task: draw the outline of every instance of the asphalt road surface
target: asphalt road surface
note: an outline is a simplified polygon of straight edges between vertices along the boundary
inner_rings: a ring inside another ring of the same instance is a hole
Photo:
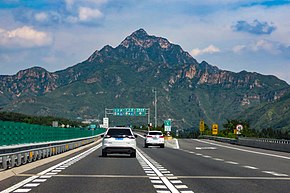
[[[141,136],[137,138],[138,151],[136,158],[130,158],[129,155],[111,155],[107,157],[101,157],[101,143],[64,158],[54,161],[31,170],[27,171],[4,180],[0,181],[0,193],[12,192],[71,193],[144,193],[156,192],[165,193],[170,192],[193,193],[285,193],[290,192],[290,154],[253,148],[245,147],[205,140],[189,139],[179,139],[177,145],[174,140],[167,144],[165,148],[152,147],[144,148],[144,140]]]

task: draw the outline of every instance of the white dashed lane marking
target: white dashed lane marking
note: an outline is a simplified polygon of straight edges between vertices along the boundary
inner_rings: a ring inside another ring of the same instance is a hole
[[[137,155],[137,159],[142,167],[144,171],[151,181],[151,182],[158,193],[179,193],[183,192],[194,193],[194,192],[190,190],[189,191],[187,186],[183,184],[181,180],[180,180],[176,177],[169,171],[157,162],[155,161],[151,158],[145,153],[139,149],[138,148]]]
[[[249,166],[241,166],[248,169],[258,170],[258,168],[257,167]]]
[[[17,193],[26,193],[30,191],[32,189],[17,189],[17,190],[13,192]]]
[[[289,176],[287,174],[277,173],[273,171],[261,171],[264,173],[270,174],[276,176],[285,177]]]

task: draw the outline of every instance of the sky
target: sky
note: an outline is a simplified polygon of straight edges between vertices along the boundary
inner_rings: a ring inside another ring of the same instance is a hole
[[[95,50],[99,50],[106,45],[117,46],[128,36],[142,27],[148,34],[166,38],[172,43],[180,45],[184,50],[188,52],[199,62],[205,61],[223,70],[238,72],[245,70],[249,72],[256,72],[267,75],[274,75],[290,84],[290,0],[258,0],[254,1],[246,0],[117,0],[0,0],[0,75],[11,75],[28,68],[36,66],[40,66],[51,72],[61,70],[74,65],[87,59]]]

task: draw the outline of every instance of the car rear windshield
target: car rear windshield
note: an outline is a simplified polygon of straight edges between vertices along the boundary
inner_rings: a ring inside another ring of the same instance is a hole
[[[132,136],[132,134],[130,130],[131,129],[109,129],[107,133],[107,135],[114,136]]]
[[[152,135],[162,135],[162,133],[160,132],[150,132],[147,134]]]

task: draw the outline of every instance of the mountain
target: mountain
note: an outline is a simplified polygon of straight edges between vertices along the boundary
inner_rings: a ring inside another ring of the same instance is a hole
[[[251,124],[258,128],[266,125],[258,124],[264,113],[263,108],[267,109],[267,105],[279,105],[283,97],[289,96],[290,86],[285,82],[273,76],[268,76],[244,71],[237,73],[222,70],[205,62],[198,63],[192,56],[178,45],[170,43],[167,39],[150,35],[143,29],[139,29],[126,38],[116,48],[106,45],[100,50],[95,51],[88,59],[66,69],[54,72],[49,72],[44,69],[36,67],[20,71],[16,75],[8,76],[4,75],[0,76],[0,106],[5,110],[31,114],[59,116],[73,119],[78,117],[87,118],[100,118],[104,117],[105,108],[123,108],[130,107],[135,108],[139,107],[150,108],[151,116],[151,122],[153,122],[154,106],[154,95],[153,90],[157,89],[158,107],[158,121],[160,125],[164,119],[173,118],[173,126],[180,128],[197,127],[201,118],[208,124],[216,123],[223,124],[226,119],[249,118],[244,112],[254,113],[256,118]],[[110,116],[110,123],[115,124],[126,124],[147,123],[147,118],[141,117],[118,117]],[[270,120],[268,126],[275,127]],[[283,104],[289,107],[289,103]]]

